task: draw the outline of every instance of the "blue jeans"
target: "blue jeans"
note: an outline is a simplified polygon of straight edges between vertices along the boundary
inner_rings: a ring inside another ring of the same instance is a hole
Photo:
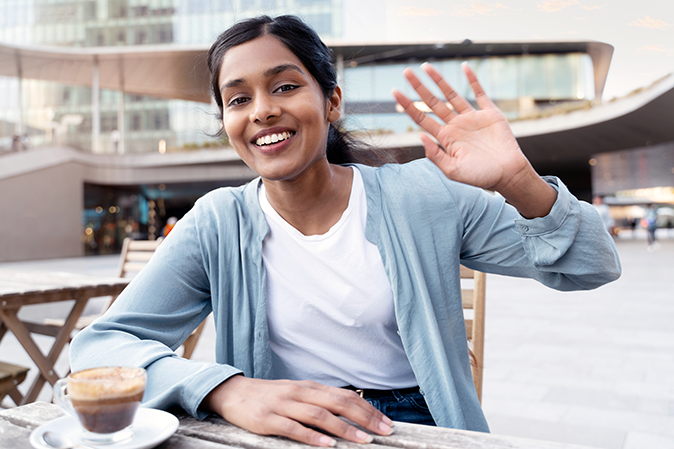
[[[391,395],[378,397],[366,398],[368,402],[391,419],[397,421],[435,426],[436,424],[431,415],[424,398],[421,393],[411,393],[403,395],[396,390],[392,390]]]

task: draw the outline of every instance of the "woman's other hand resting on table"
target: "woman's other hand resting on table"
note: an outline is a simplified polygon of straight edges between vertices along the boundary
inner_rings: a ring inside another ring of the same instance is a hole
[[[474,73],[465,62],[462,67],[474,93],[479,110],[475,109],[470,103],[456,93],[432,65],[425,63],[422,68],[438,86],[452,107],[437,99],[421,82],[411,69],[406,69],[403,74],[426,104],[444,124],[438,122],[416,108],[412,101],[399,91],[394,90],[393,95],[409,116],[422,128],[438,141],[439,145],[426,135],[421,134],[426,156],[442,170],[448,178],[466,184],[497,191],[526,218],[545,216],[549,213],[557,197],[556,191],[537,174],[522,152],[504,115],[486,95]]]
[[[204,401],[204,407],[220,415],[230,423],[261,435],[279,435],[308,444],[318,446],[335,446],[335,440],[324,434],[306,427],[302,423],[322,429],[338,437],[358,443],[368,443],[372,441],[372,436],[348,424],[337,416],[344,417],[370,431],[383,435],[390,435],[392,421],[353,391],[324,385],[310,381],[270,380],[255,379],[237,375],[224,382],[207,396]]]

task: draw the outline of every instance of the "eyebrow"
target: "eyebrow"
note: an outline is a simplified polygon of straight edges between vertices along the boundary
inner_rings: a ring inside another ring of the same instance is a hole
[[[288,71],[296,71],[300,73],[304,73],[301,68],[294,64],[283,64],[278,66],[268,69],[263,73],[264,77],[269,78],[277,75],[283,72]],[[244,83],[244,79],[233,79],[222,84],[220,90],[221,92],[228,88],[236,87]]]

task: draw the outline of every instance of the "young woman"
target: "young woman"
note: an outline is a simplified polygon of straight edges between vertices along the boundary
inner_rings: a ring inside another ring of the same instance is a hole
[[[101,365],[137,365],[148,369],[147,406],[163,408],[178,404],[197,418],[214,411],[232,423],[256,433],[281,435],[317,446],[335,445],[334,439],[321,431],[356,442],[369,442],[373,438],[338,417],[345,417],[373,433],[390,434],[392,419],[488,432],[471,378],[461,302],[459,264],[482,271],[532,278],[559,290],[591,289],[618,278],[621,269],[614,245],[592,205],[577,201],[557,178],[540,178],[525,159],[503,115],[485,95],[471,69],[463,68],[476,96],[479,111],[457,95],[430,64],[423,67],[444,93],[454,109],[437,100],[409,69],[403,74],[442,123],[422,113],[399,91],[393,94],[411,118],[433,137],[421,136],[428,158],[406,164],[388,164],[377,168],[356,163],[373,155],[356,149],[334,124],[340,118],[342,100],[329,50],[309,27],[293,16],[272,18],[263,16],[238,23],[218,37],[209,54],[213,93],[222,114],[223,131],[244,162],[261,176],[243,187],[216,190],[203,197],[172,231],[143,272],[133,280],[105,316],[80,333],[72,342],[72,370]],[[172,352],[212,310],[216,329],[216,364],[180,359]],[[500,196],[485,193],[480,187],[496,190]],[[365,389],[364,400],[353,390]]]

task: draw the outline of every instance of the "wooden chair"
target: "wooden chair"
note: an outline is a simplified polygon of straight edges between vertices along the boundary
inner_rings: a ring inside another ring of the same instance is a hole
[[[23,382],[29,369],[25,367],[2,362],[0,362],[0,402],[9,393],[15,403],[19,403],[19,398],[14,397],[13,392],[17,386]]]
[[[466,330],[469,347],[469,351],[472,375],[478,398],[481,403],[484,362],[485,317],[486,281],[486,274],[461,266],[461,279],[467,284],[472,280],[472,285],[464,287],[464,282],[462,280],[462,300],[464,312]]]
[[[127,237],[123,243],[118,270],[117,276],[122,278],[135,276],[147,265],[154,253],[161,243],[163,239],[151,240],[133,240]],[[206,323],[205,319],[192,333],[183,344],[183,352],[182,357],[189,359],[192,355]],[[80,317],[76,325],[75,329],[82,329],[90,324],[97,318],[103,314],[112,304],[117,297],[109,297],[107,301],[103,306],[102,311],[98,314]],[[45,324],[56,326],[63,326],[63,320],[48,319],[50,320],[45,320]]]

